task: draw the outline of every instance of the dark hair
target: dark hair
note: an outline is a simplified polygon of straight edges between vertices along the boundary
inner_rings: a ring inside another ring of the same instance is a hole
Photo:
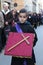
[[[26,13],[27,16],[27,10],[23,8],[23,10],[22,8],[19,12],[19,14],[22,13]]]

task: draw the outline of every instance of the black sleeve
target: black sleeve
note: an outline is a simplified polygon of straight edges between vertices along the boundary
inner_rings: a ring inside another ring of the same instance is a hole
[[[12,26],[10,28],[12,33],[13,32],[17,32],[16,28],[14,27],[16,26]]]
[[[35,31],[35,36],[33,44],[33,48],[35,46],[38,39],[37,36],[36,32]]]
[[[35,64],[36,62],[36,60],[34,50],[32,48],[32,59]]]
[[[32,28],[33,30],[34,35],[35,34],[34,42],[33,43],[33,48],[35,46],[38,39],[37,37],[36,30],[35,32],[34,28]]]
[[[37,35],[33,27],[31,26],[30,25],[29,32],[35,34],[34,42],[33,43],[33,48],[36,44],[37,40],[38,40]]]

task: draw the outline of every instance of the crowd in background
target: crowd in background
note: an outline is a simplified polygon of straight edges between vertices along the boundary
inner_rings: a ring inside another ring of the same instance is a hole
[[[36,29],[37,27],[38,26],[43,25],[43,15],[41,13],[37,13],[33,12],[35,13],[29,12],[28,11],[28,16],[27,21],[31,23],[32,27]],[[18,16],[19,12],[15,9],[14,9],[10,12],[12,12],[13,18],[16,23],[18,20]]]
[[[34,29],[35,28],[36,30],[37,26],[43,25],[43,15],[41,13],[37,13],[33,12],[35,13],[29,12],[28,11],[28,16],[27,21],[30,22]],[[15,9],[14,9],[10,12],[12,12],[13,18],[16,23],[18,20],[18,16],[19,12]]]

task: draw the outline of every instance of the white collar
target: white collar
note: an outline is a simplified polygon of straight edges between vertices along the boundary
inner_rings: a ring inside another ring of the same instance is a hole
[[[6,12],[3,10],[2,11],[5,15],[9,13],[10,12],[9,8]]]

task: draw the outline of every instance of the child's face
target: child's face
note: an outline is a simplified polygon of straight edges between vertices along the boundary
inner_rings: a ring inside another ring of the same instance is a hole
[[[26,13],[20,13],[19,16],[19,20],[22,24],[23,23],[27,20],[27,16]]]

